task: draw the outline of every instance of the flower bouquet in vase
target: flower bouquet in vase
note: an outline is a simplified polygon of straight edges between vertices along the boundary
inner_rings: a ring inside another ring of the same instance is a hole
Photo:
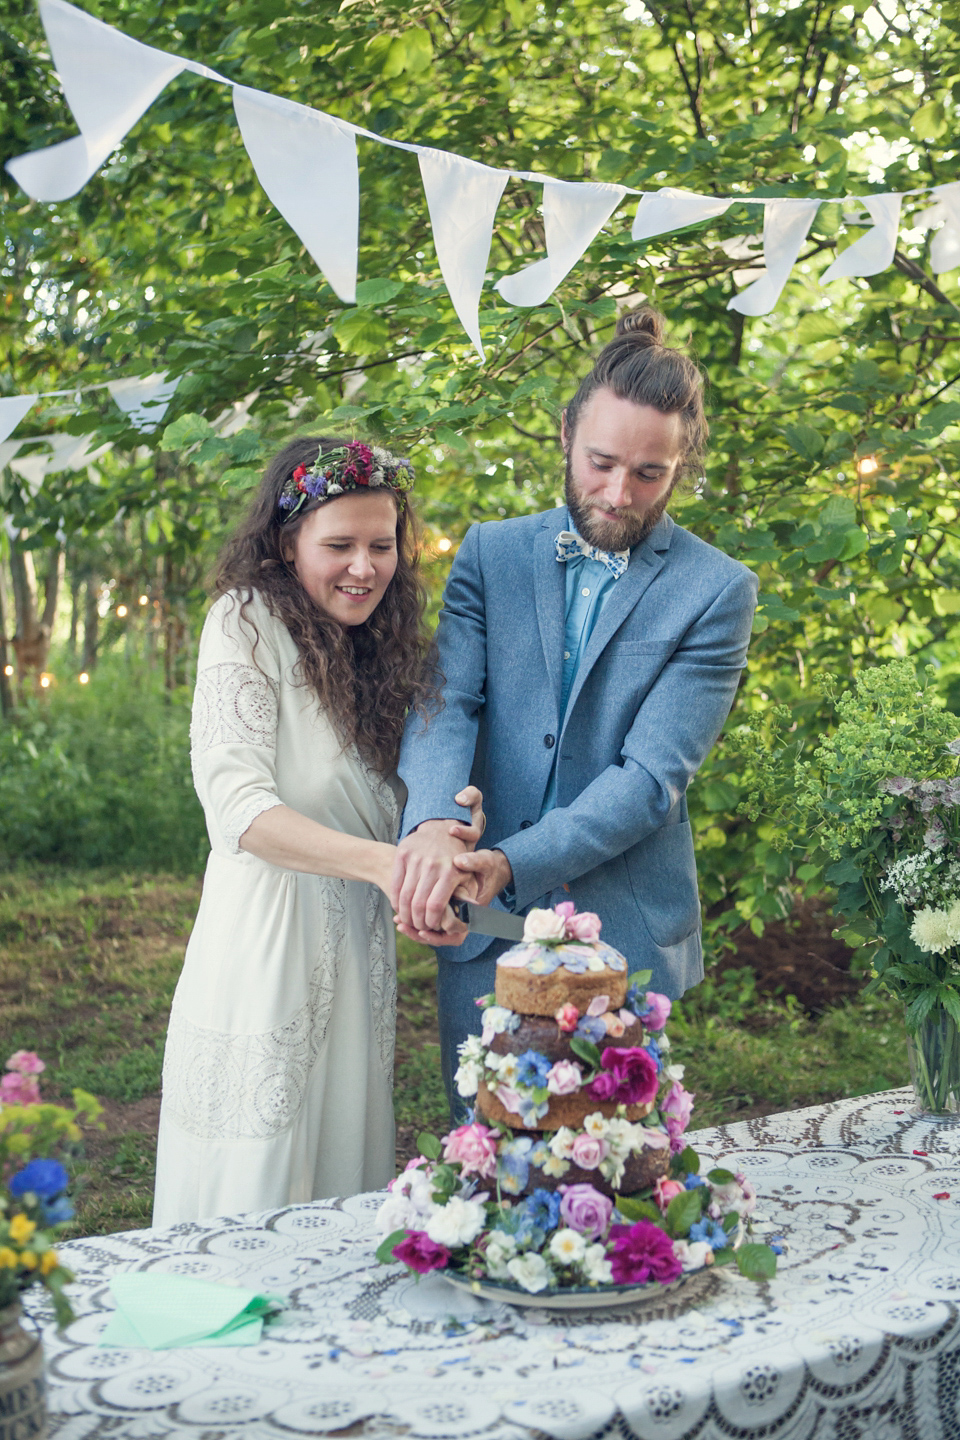
[[[765,811],[779,825],[779,841],[837,889],[836,910],[846,921],[838,933],[867,958],[872,976],[867,991],[883,989],[903,1000],[911,1075],[919,1113],[943,1117],[960,1111],[960,719],[944,709],[932,687],[918,677],[911,662],[897,661],[862,671],[852,689],[836,698],[837,727],[806,759],[800,744],[783,739],[789,712],[775,710],[770,718],[771,733],[753,749],[754,786],[745,808],[755,818]],[[753,740],[764,722],[756,721]]]
[[[36,1283],[49,1291],[59,1325],[67,1324],[74,1316],[63,1288],[73,1275],[61,1262],[53,1243],[58,1231],[75,1213],[67,1193],[69,1177],[65,1163],[81,1138],[80,1122],[96,1119],[101,1107],[92,1096],[75,1089],[73,1108],[42,1103],[38,1077],[46,1067],[34,1052],[18,1051],[7,1061],[5,1074],[0,1079],[0,1417],[16,1414],[17,1434],[41,1437],[45,1432],[45,1415],[42,1348],[36,1335],[32,1335],[21,1326],[21,1294]]]

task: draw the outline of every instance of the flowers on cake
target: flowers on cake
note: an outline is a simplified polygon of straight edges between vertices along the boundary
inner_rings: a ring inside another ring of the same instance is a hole
[[[602,1053],[602,1068],[589,1085],[590,1094],[597,1099],[632,1105],[648,1104],[655,1098],[659,1087],[657,1062],[649,1050],[642,1047],[629,1047],[621,1048],[607,1047]]]

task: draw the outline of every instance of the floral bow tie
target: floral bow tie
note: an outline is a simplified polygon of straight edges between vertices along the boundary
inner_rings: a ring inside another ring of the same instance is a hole
[[[609,569],[615,579],[619,579],[626,571],[630,554],[629,550],[614,552],[603,550],[591,545],[575,532],[565,530],[559,533],[556,540],[556,559],[561,563],[583,558],[599,561]]]

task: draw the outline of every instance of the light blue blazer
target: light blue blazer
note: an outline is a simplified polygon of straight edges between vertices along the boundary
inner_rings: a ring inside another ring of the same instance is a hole
[[[652,968],[652,987],[674,998],[703,977],[698,887],[685,792],[729,715],[745,659],[758,588],[753,572],[663,516],[648,539],[637,546],[598,619],[573,685],[563,725],[560,716],[566,569],[555,559],[555,537],[568,521],[565,506],[543,514],[471,526],[459,550],[446,587],[437,635],[445,705],[426,727],[414,716],[406,728],[399,769],[408,791],[402,834],[429,818],[467,818],[451,799],[469,778],[483,790],[487,824],[483,845],[502,850],[512,864],[516,911],[572,898],[578,910],[596,911],[603,922],[603,938],[625,954],[632,969]],[[439,952],[443,959],[467,962],[492,943],[478,934]],[[538,820],[554,758],[557,764],[557,807]]]

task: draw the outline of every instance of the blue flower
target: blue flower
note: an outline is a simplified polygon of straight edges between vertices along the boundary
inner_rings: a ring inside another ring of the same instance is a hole
[[[547,1083],[547,1077],[551,1068],[551,1063],[548,1058],[532,1050],[526,1050],[518,1059],[517,1082],[522,1085],[532,1088],[545,1087]]]
[[[43,1200],[59,1195],[66,1189],[69,1179],[67,1171],[59,1161],[52,1159],[35,1158],[11,1178],[8,1188],[13,1195],[18,1197],[31,1192]]]
[[[719,1222],[712,1220],[708,1217],[704,1217],[691,1226],[688,1237],[689,1241],[705,1241],[710,1244],[713,1251],[725,1248],[728,1243],[728,1237]]]
[[[544,1141],[541,1140],[534,1145],[529,1157],[530,1163],[539,1168],[542,1168],[550,1154],[549,1148]]]
[[[501,1189],[508,1194],[516,1195],[522,1192],[526,1185],[529,1177],[529,1156],[534,1142],[528,1137],[520,1137],[500,1145],[498,1155],[498,1178]]]
[[[72,1219],[75,1214],[74,1208],[67,1195],[62,1195],[52,1201],[41,1200],[41,1207],[45,1224],[53,1226],[64,1223]]]
[[[570,974],[576,975],[585,973],[587,969],[587,957],[583,954],[577,952],[564,949],[562,957],[562,963],[565,970]]]
[[[646,1048],[649,1052],[656,1063],[658,1073],[662,1071],[663,1067],[663,1063],[659,1047],[652,1037],[647,1043]]]
[[[639,1017],[650,1008],[646,1000],[646,993],[635,984],[628,987],[626,995],[626,1007]]]
[[[607,1033],[605,1023],[601,1017],[584,1015],[578,1022],[575,1033],[582,1038],[586,1038],[599,1045],[606,1037]]]
[[[546,1232],[556,1227],[559,1219],[561,1199],[559,1193],[538,1187],[524,1202],[524,1209],[535,1229]]]
[[[769,1242],[769,1247],[775,1255],[782,1255],[784,1248],[784,1240],[782,1236],[774,1236]]]
[[[690,1190],[701,1187],[706,1186],[708,1183],[705,1178],[698,1174],[686,1174],[684,1184],[686,1190]]]

